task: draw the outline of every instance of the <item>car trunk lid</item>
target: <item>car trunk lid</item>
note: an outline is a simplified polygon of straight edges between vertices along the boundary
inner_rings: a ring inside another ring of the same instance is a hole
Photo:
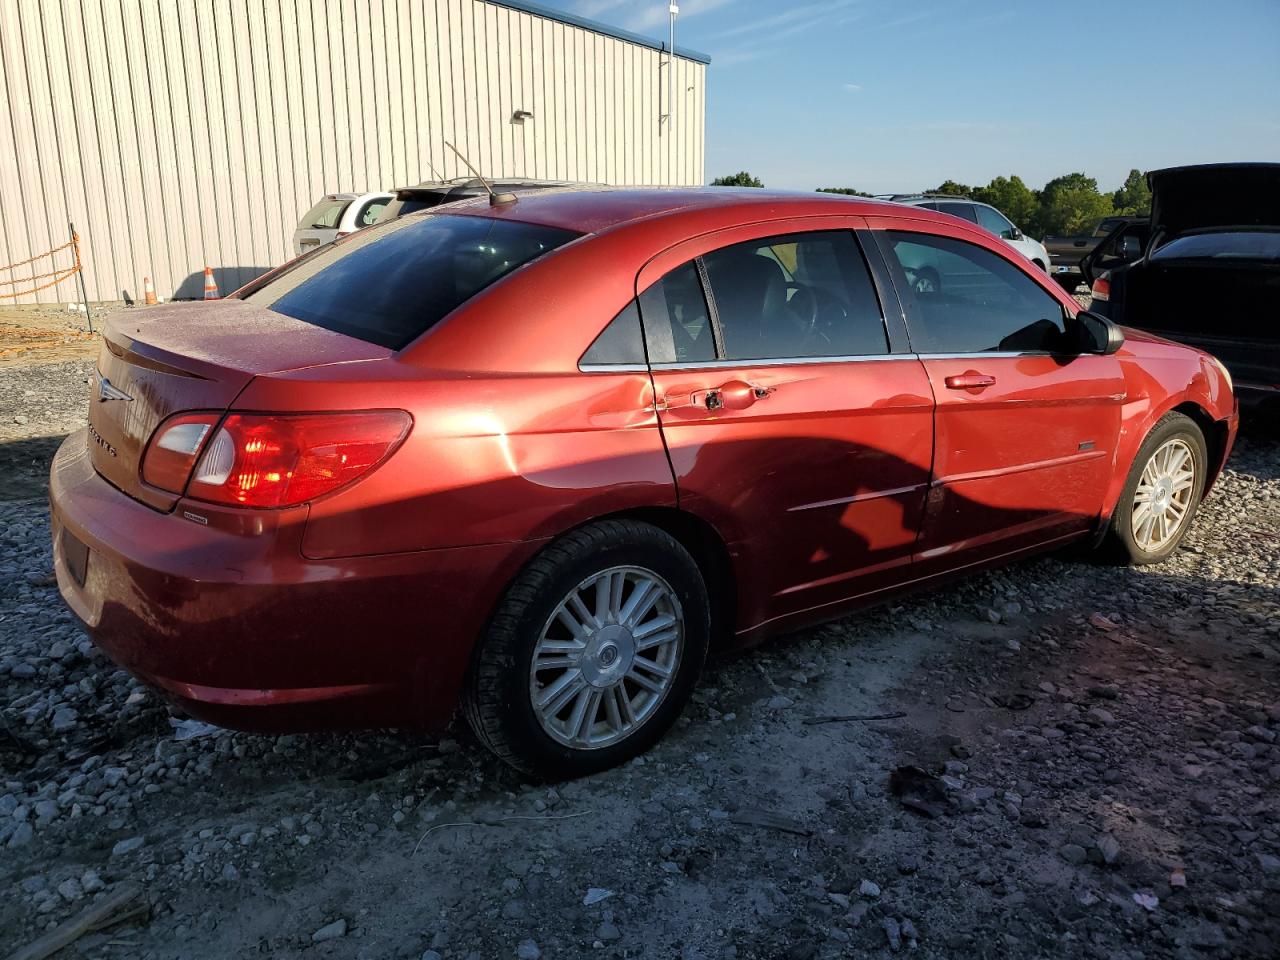
[[[1153,171],[1146,176],[1152,192],[1152,230],[1162,244],[1188,230],[1233,226],[1280,226],[1280,163],[1238,163],[1205,165]]]
[[[237,300],[226,300],[215,303],[178,304],[121,311],[107,320],[95,378],[90,389],[89,440],[91,460],[98,473],[123,492],[159,510],[170,510],[179,496],[143,483],[140,463],[148,441],[158,424],[176,412],[199,410],[225,411],[253,377],[320,365],[390,357],[390,350]]]

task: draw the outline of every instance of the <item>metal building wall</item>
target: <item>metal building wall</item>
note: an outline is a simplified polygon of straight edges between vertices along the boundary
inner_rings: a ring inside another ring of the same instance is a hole
[[[667,55],[650,47],[492,1],[456,0],[0,0],[0,266],[65,243],[69,219],[81,234],[89,298],[98,301],[140,296],[143,276],[151,276],[161,297],[198,296],[203,267],[214,266],[224,293],[291,256],[291,234],[301,215],[325,192],[387,189],[467,172],[443,143],[451,139],[484,173],[636,185],[703,183],[706,63],[676,56],[673,123],[661,124]],[[71,281],[16,302],[56,303],[77,299]],[[48,269],[46,260],[0,278],[30,276]],[[521,125],[510,122],[518,108],[535,115]]]

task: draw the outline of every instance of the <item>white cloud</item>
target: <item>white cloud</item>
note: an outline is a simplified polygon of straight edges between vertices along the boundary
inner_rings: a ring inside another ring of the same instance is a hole
[[[646,0],[643,10],[639,11],[625,21],[625,27],[638,32],[651,32],[667,25],[669,19],[668,4],[667,0]],[[679,14],[677,18],[677,31],[681,22],[689,18],[707,13],[730,4],[733,0],[678,0]]]
[[[849,83],[843,83],[843,88],[846,92],[853,93],[861,92],[863,90],[863,86],[859,84]]]

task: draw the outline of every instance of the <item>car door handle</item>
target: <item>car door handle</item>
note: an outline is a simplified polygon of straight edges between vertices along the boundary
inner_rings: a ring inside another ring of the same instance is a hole
[[[996,377],[970,370],[962,374],[947,376],[944,381],[946,388],[960,390],[980,390],[995,384]]]
[[[739,380],[733,380],[714,388],[694,392],[691,398],[693,405],[703,406],[710,411],[725,409],[745,409],[757,401],[766,399],[774,392],[775,388],[758,386]]]

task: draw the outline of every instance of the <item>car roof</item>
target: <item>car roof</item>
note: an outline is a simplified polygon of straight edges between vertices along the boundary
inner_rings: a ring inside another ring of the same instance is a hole
[[[808,216],[849,216],[902,215],[902,206],[874,199],[831,194],[723,187],[653,187],[633,188],[575,186],[566,188],[552,188],[526,194],[513,203],[490,205],[485,197],[463,200],[449,205],[447,209],[434,208],[437,213],[491,216],[560,228],[586,234],[601,232],[645,220],[675,217],[693,217],[700,213],[716,211],[722,214],[738,211],[753,221]],[[912,217],[953,220],[943,214],[919,208],[912,210]]]

